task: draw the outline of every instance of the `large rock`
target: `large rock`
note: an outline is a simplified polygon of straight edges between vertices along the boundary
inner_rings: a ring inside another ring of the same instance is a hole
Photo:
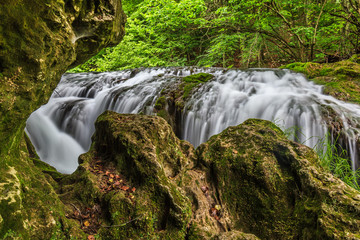
[[[57,84],[62,74],[72,65],[80,63],[96,53],[105,46],[118,43],[121,39],[124,33],[125,16],[121,8],[121,0],[97,0],[91,1],[55,0],[11,1],[5,0],[0,2],[0,152],[0,216],[0,236],[20,236],[25,239],[45,239],[66,233],[68,237],[73,236],[69,226],[72,221],[65,219],[62,206],[47,178],[34,164],[28,149],[31,144],[26,144],[24,134],[25,121],[32,112],[47,100]]]
[[[360,193],[326,171],[320,166],[318,157],[310,148],[287,140],[282,131],[269,121],[251,119],[238,126],[228,128],[220,134],[213,137],[198,148],[199,161],[207,167],[208,181],[212,183],[221,201],[222,207],[231,215],[232,223],[232,229],[239,229],[265,239],[360,239]]]
[[[107,112],[99,117],[96,123],[96,133],[93,138],[95,151],[98,156],[115,161],[116,167],[137,190],[135,196],[136,201],[130,211],[141,217],[136,223],[140,229],[137,231],[131,231],[131,236],[122,229],[109,231],[108,232],[113,238],[138,237],[147,235],[154,236],[158,235],[172,239],[181,239],[185,238],[187,226],[191,217],[191,205],[189,200],[178,186],[178,181],[180,181],[186,166],[191,163],[188,155],[191,154],[192,146],[185,142],[180,142],[164,119],[157,117],[129,115],[122,115],[112,112]],[[119,211],[115,205],[110,212]],[[113,223],[117,224],[116,219],[112,219]]]
[[[108,111],[101,115],[96,122],[96,131],[93,137],[93,144],[89,152],[80,157],[81,165],[73,175],[63,179],[60,183],[61,187],[61,199],[67,204],[78,204],[80,209],[89,206],[100,205],[104,216],[101,221],[110,228],[101,228],[98,233],[103,239],[126,239],[153,238],[157,236],[169,239],[184,239],[191,216],[191,203],[179,185],[186,167],[191,164],[190,158],[194,151],[191,145],[178,139],[164,119],[157,117],[134,115],[122,115]],[[122,227],[109,227],[122,225]]]

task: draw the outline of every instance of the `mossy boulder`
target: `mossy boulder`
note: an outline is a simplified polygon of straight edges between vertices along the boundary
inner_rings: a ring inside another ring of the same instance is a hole
[[[251,119],[238,126],[226,129],[222,133],[211,138],[197,149],[200,162],[209,169],[207,177],[209,182],[212,182],[224,209],[230,214],[233,221],[232,229],[240,229],[245,232],[255,234],[258,238],[271,239],[355,239],[360,238],[360,193],[353,189],[326,171],[320,166],[318,157],[310,148],[288,140],[280,129],[270,122],[261,120]]]
[[[124,34],[125,16],[121,8],[121,0],[79,1],[68,0],[64,1],[51,0],[43,1],[38,0],[30,1],[11,1],[5,0],[0,2],[0,150],[0,189],[1,193],[0,206],[0,214],[3,220],[0,224],[0,238],[7,236],[20,237],[24,239],[47,239],[60,236],[69,237],[82,237],[82,233],[70,230],[77,227],[75,222],[65,218],[63,205],[55,193],[54,187],[56,183],[50,175],[57,179],[62,176],[50,173],[54,170],[38,162],[29,149],[24,132],[26,120],[32,112],[46,102],[56,86],[61,76],[70,66],[80,63],[96,53],[105,46],[118,43]]]
[[[40,160],[35,157],[30,155],[25,141],[26,137],[23,137],[20,143],[18,156],[10,155],[9,157],[12,161],[12,166],[7,165],[7,170],[1,168],[0,187],[2,194],[0,200],[0,212],[3,219],[2,223],[0,224],[1,228],[0,236],[6,238],[5,236],[23,239],[46,239],[62,237],[67,238],[79,238],[84,237],[83,233],[78,231],[78,223],[72,220],[66,218],[63,204],[60,200],[55,190],[57,184],[54,180],[48,173],[52,168],[46,164],[41,162],[38,166]],[[55,171],[57,177],[62,176]]]
[[[142,115],[122,115],[108,111],[100,116],[96,123],[96,131],[93,137],[93,144],[89,152],[80,157],[81,164],[75,173],[62,181],[63,188],[61,192],[63,201],[78,203],[78,205],[91,206],[97,203],[101,205],[105,214],[103,221],[109,225],[122,226],[118,227],[101,228],[98,235],[105,239],[134,239],[159,236],[170,239],[184,239],[187,231],[188,224],[191,218],[191,204],[182,189],[178,186],[178,182],[187,166],[191,164],[189,156],[193,150],[188,150],[192,148],[188,143],[179,140],[165,120],[159,117],[153,117]],[[101,176],[91,172],[91,167],[95,161],[101,160],[103,165],[112,165],[115,170],[113,175],[121,174],[125,177],[127,184],[136,190],[129,195],[126,191],[121,190],[106,192],[101,192]]]

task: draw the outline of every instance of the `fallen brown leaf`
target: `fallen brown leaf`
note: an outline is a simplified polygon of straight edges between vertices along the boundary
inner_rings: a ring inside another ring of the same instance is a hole
[[[87,240],[95,240],[95,237],[92,235],[88,235]]]
[[[210,210],[210,214],[213,218],[214,217],[217,215],[217,210],[215,208],[211,208]]]

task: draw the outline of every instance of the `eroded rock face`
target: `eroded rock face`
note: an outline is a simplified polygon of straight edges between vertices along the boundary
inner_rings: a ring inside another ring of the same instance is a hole
[[[64,236],[82,236],[76,231],[71,231],[72,227],[76,222],[65,218],[62,205],[53,188],[50,184],[53,180],[45,175],[34,165],[32,157],[37,157],[28,151],[31,144],[26,143],[24,135],[25,122],[31,113],[48,99],[60,79],[61,75],[72,65],[80,63],[96,53],[105,46],[118,43],[124,35],[125,16],[121,8],[121,0],[71,0],[59,1],[55,0],[11,1],[5,0],[0,2],[0,152],[0,190],[1,194],[0,203],[0,237],[11,234],[24,239],[48,239],[57,234]]]
[[[1,1],[0,6],[0,77],[1,87],[0,91],[1,127],[1,132],[7,134],[1,134],[0,141],[2,150],[9,139],[9,133],[15,133],[20,125],[24,123],[30,113],[46,101],[54,89],[63,73],[72,65],[79,64],[98,52],[103,47],[118,43],[124,35],[125,16],[121,8],[121,0],[109,0],[77,1],[71,0],[61,1],[49,0],[44,2],[39,0],[29,1],[16,1]]]

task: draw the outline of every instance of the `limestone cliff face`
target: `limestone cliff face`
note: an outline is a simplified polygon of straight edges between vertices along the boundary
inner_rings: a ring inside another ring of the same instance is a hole
[[[82,62],[98,52],[103,47],[118,43],[124,35],[124,26],[126,19],[121,7],[121,0],[11,0],[2,0],[0,4],[0,147],[0,237],[13,231],[25,238],[31,236],[33,232],[50,231],[58,222],[60,216],[61,208],[51,187],[43,174],[34,167],[25,141],[24,134],[25,121],[32,112],[47,100],[57,84],[62,74],[71,66]],[[38,215],[41,215],[42,222],[37,222]],[[67,224],[64,219],[61,229]],[[50,203],[53,207],[44,207]]]
[[[103,47],[118,43],[123,38],[124,30],[125,16],[121,8],[121,0],[74,0],[58,1],[52,0],[42,1],[38,0],[30,1],[5,1],[0,2],[0,73],[1,89],[0,93],[1,125],[1,132],[15,132],[31,112],[46,101],[64,72],[72,65],[80,63],[97,53]],[[2,148],[9,139],[8,134],[1,134],[0,141]]]

